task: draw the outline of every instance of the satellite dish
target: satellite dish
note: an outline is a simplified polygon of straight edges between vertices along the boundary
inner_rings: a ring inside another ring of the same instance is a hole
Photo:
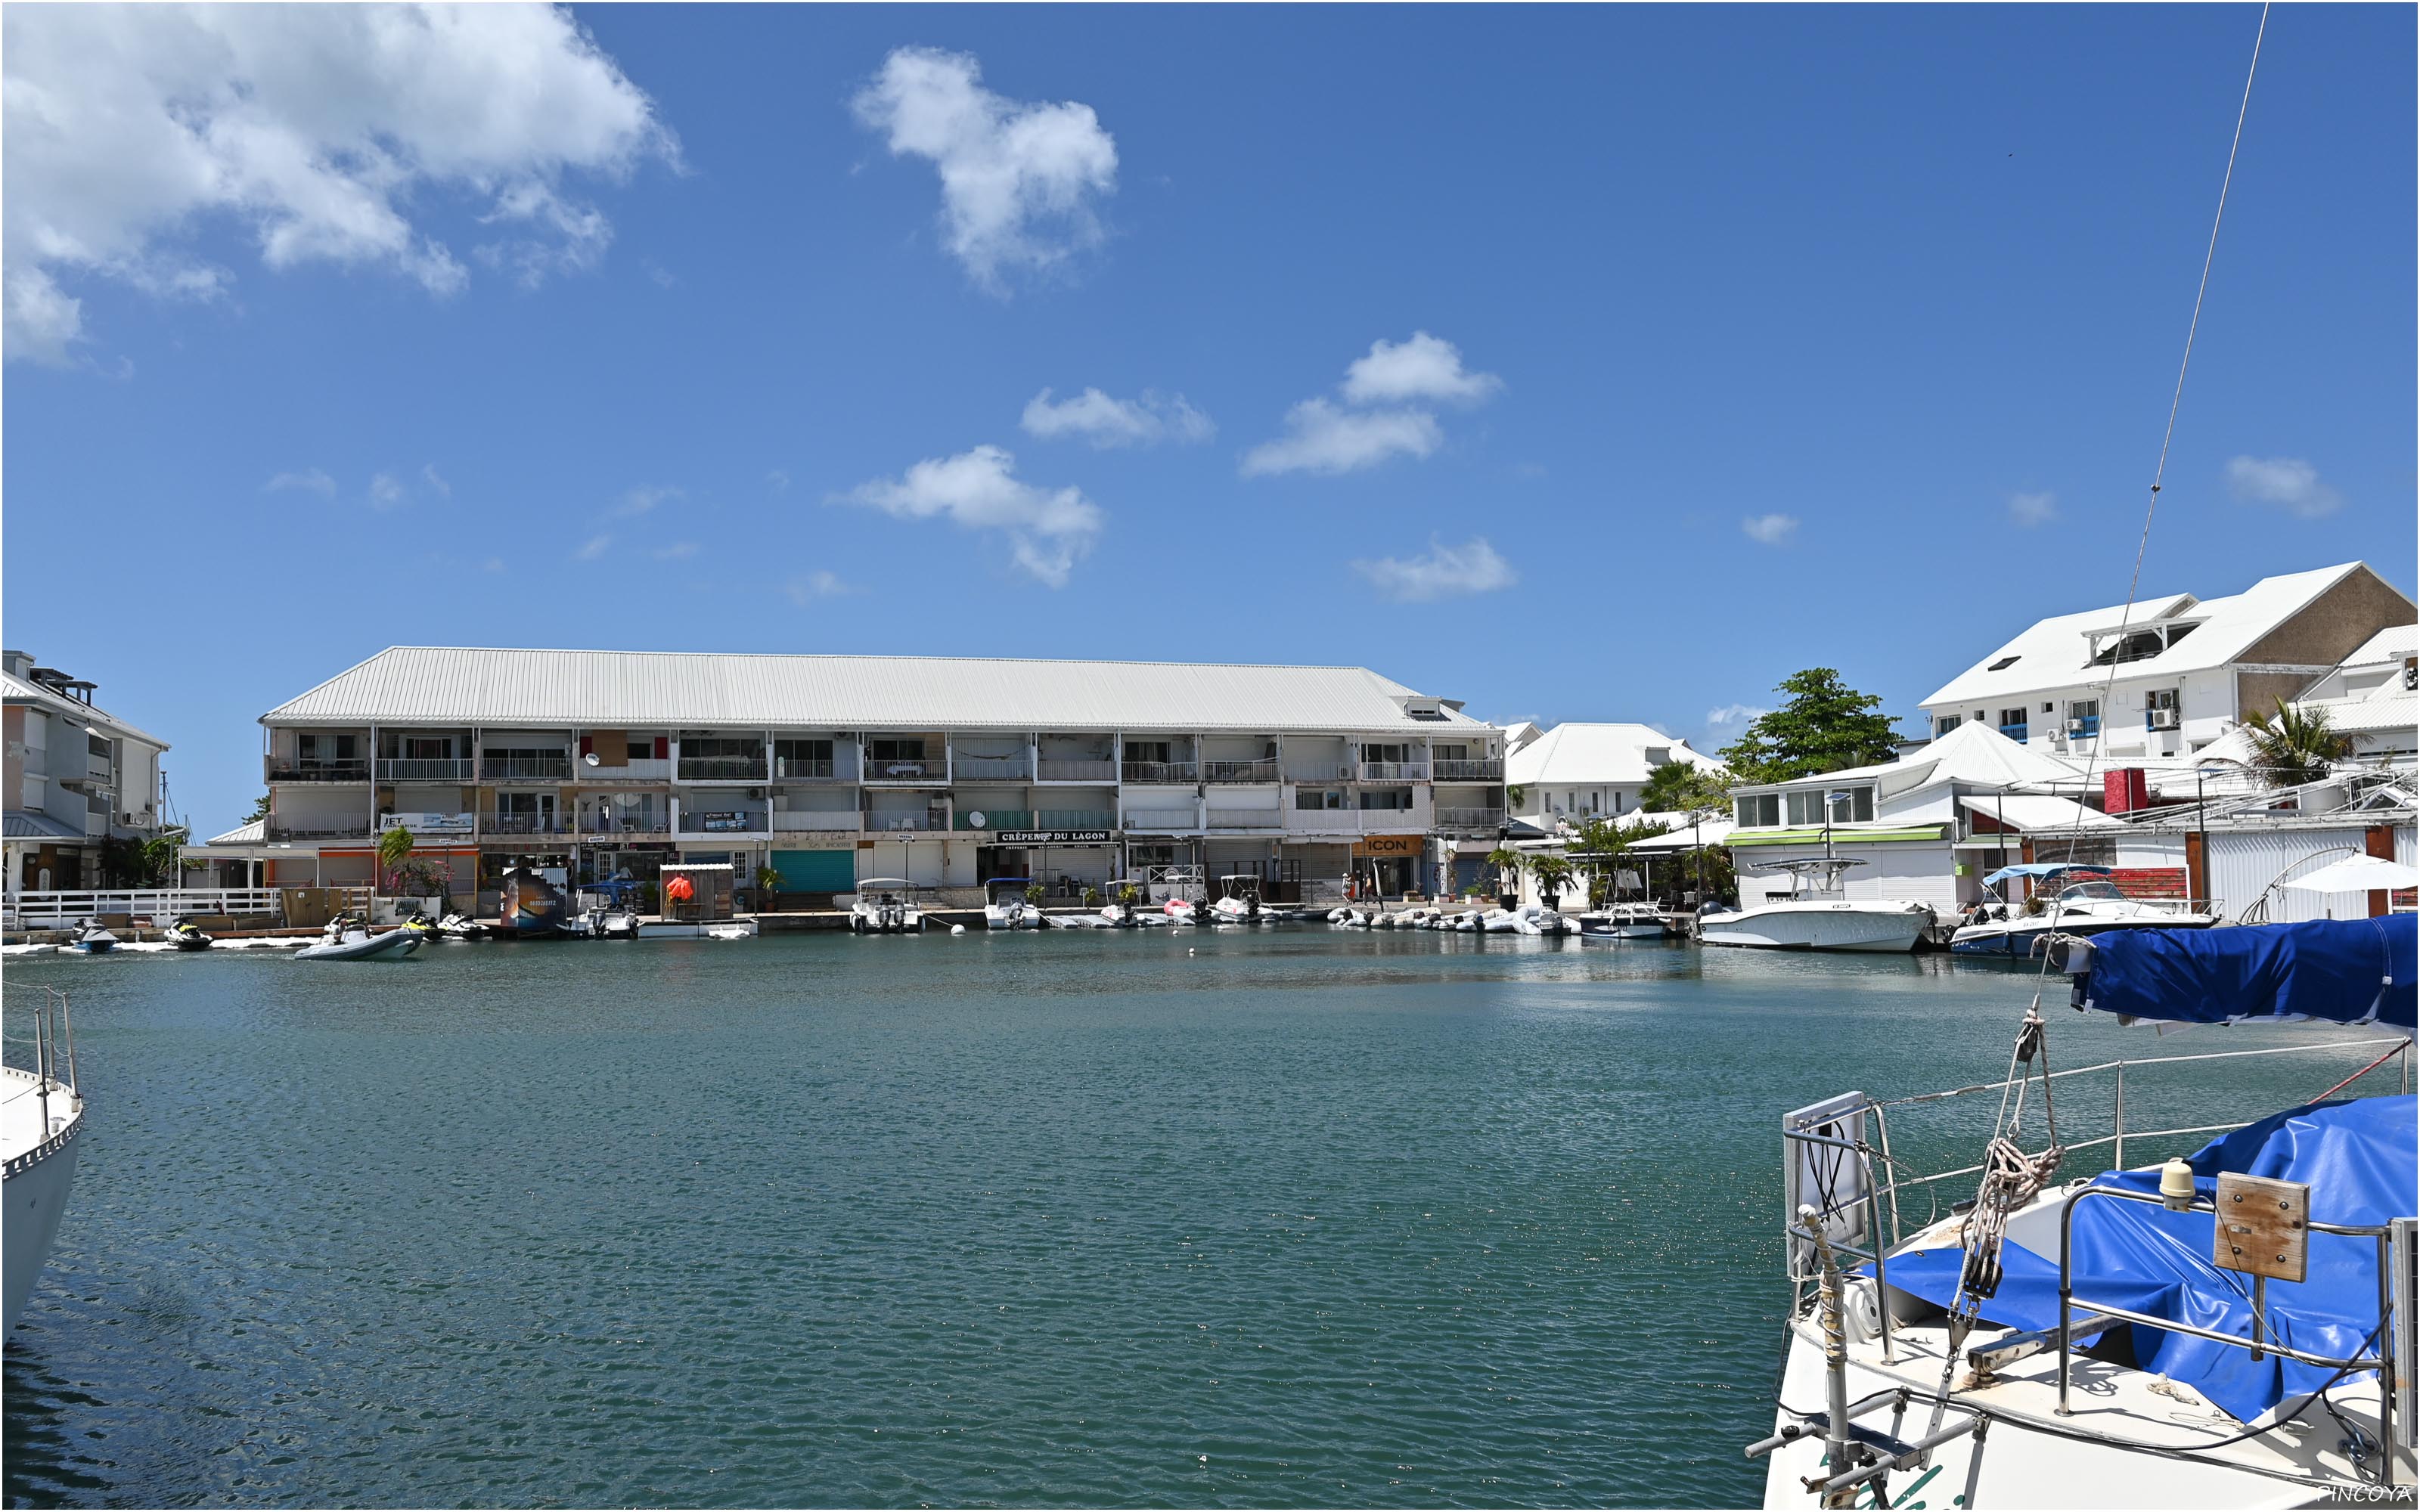
[[[599,756],[592,751],[585,754],[582,759],[587,765],[594,767],[601,764]]]
[[[971,827],[978,829],[985,828],[986,821],[986,815],[981,810],[971,810],[967,817]]]

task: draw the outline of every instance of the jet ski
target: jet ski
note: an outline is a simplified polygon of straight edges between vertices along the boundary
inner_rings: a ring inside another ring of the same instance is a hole
[[[76,933],[67,949],[86,953],[104,953],[115,949],[119,942],[115,934],[88,919]]]
[[[176,919],[167,932],[167,939],[180,951],[196,951],[208,949],[214,942],[214,937],[204,932],[190,917]]]
[[[473,942],[489,939],[489,935],[487,927],[458,912],[448,912],[436,922],[435,933],[439,938],[452,941]]]
[[[403,959],[419,948],[423,936],[409,927],[374,934],[369,932],[365,918],[346,913],[331,920],[323,930],[320,943],[296,950],[294,960],[357,960],[380,958]]]

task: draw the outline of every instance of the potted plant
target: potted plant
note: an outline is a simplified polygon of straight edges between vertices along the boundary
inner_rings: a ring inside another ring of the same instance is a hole
[[[1511,877],[1524,867],[1525,859],[1522,854],[1509,845],[1500,845],[1486,855],[1485,862],[1498,871],[1498,905],[1508,910],[1516,905],[1518,901]]]
[[[1096,887],[1087,884],[1083,890],[1082,898],[1084,906],[1090,909],[1097,909],[1101,904],[1101,892]]]
[[[1026,901],[1030,906],[1039,908],[1043,903],[1047,896],[1047,888],[1042,883],[1036,881],[1029,883],[1024,894]]]
[[[758,907],[760,911],[769,911],[783,881],[781,872],[772,866],[759,866],[754,874],[758,894]]]
[[[1558,908],[1561,893],[1572,886],[1575,873],[1572,863],[1563,856],[1550,852],[1537,852],[1527,857],[1528,867],[1539,895],[1541,904],[1550,911]]]

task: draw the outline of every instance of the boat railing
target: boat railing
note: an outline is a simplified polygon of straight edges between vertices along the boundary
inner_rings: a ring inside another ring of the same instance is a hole
[[[1987,1166],[1981,1161],[1959,1162],[1927,1172],[1914,1144],[1981,1150],[1990,1128],[1972,1130],[1916,1130],[1907,1122],[1911,1112],[1974,1099],[1993,1099],[2021,1087],[2023,1076],[1892,1099],[1850,1093],[1793,1113],[1785,1119],[1785,1238],[1789,1278],[1795,1290],[1818,1279],[1807,1235],[1796,1216],[1800,1205],[1814,1207],[1835,1249],[1882,1267],[1880,1257],[1953,1209],[1939,1196],[1940,1183],[1979,1177]],[[2064,1127],[2086,1135],[2060,1141],[2068,1156],[2107,1149],[2106,1169],[2127,1170],[2130,1142],[2139,1157],[2148,1146],[2162,1158],[2180,1150],[2156,1142],[2228,1134],[2275,1111],[2273,1104],[2243,1119],[2169,1122],[2142,1115],[2143,1075],[2150,1068],[2298,1056],[2341,1056],[2366,1053],[2374,1058],[2320,1095],[2331,1095],[2392,1059],[2399,1060],[2399,1092],[2411,1091],[2413,1041],[2399,1035],[2177,1056],[2120,1059],[2051,1072]],[[2079,1101],[2086,1078],[2106,1078],[2106,1094],[2088,1104]],[[1925,1205],[1913,1227],[1905,1220],[1918,1200]],[[2139,1101],[2130,1121],[2129,1088]],[[1892,1149],[1896,1118],[1900,1152]]]
[[[54,1129],[49,1100],[54,1093],[71,1093],[77,1084],[71,1018],[67,993],[45,985],[38,995],[23,990],[8,993],[5,1015],[0,1015],[0,1040],[5,1040],[5,1063],[27,1077],[24,1086],[9,1086],[0,1102],[31,1096],[39,1101],[44,1139],[37,1142],[24,1158],[42,1150]]]

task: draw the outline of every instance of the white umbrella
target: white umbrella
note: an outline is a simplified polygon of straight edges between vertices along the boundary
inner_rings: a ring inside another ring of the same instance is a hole
[[[2375,856],[2362,855],[2346,857],[2304,875],[2284,882],[2279,886],[2322,893],[2404,889],[2420,887],[2420,868]]]

